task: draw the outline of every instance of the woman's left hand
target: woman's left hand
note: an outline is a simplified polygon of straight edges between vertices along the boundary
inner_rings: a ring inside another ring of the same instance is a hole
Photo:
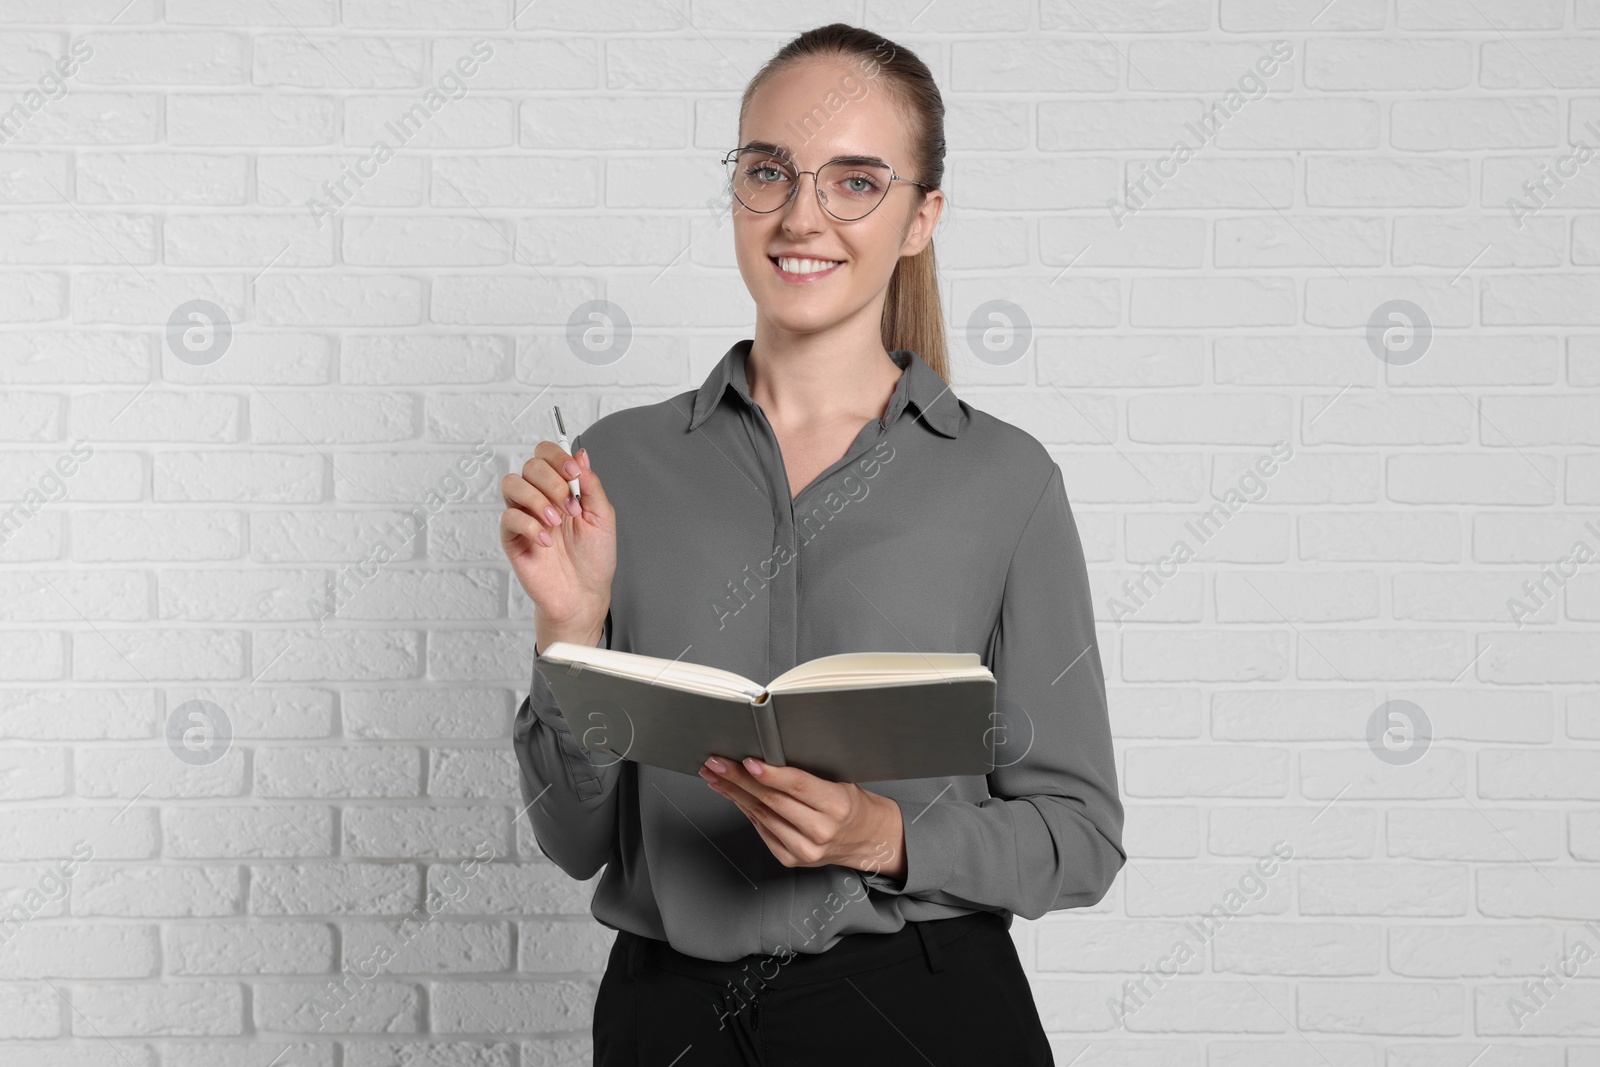
[[[698,771],[711,787],[731,799],[750,820],[775,857],[787,867],[812,867],[836,864],[903,880],[905,872],[903,818],[898,804],[890,798],[864,789],[857,784],[832,782],[795,767],[772,766],[753,758],[742,763],[714,756]]]

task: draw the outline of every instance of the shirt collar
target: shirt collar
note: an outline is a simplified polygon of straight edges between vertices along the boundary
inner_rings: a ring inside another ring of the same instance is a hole
[[[962,419],[956,396],[944,379],[915,352],[907,348],[888,353],[903,372],[891,396],[883,417],[885,425],[892,423],[909,404],[927,425],[947,437],[956,438]],[[718,362],[697,392],[688,428],[691,432],[698,428],[718,405],[727,389],[731,386],[747,404],[755,404],[749,395],[745,373],[745,360],[753,344],[753,339],[746,339],[735,343]]]

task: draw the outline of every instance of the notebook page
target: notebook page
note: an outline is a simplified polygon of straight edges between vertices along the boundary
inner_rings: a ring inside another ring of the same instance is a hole
[[[768,692],[793,692],[837,688],[897,685],[920,681],[941,681],[992,676],[975,653],[866,652],[837,654],[818,658],[799,665],[780,675],[768,686]]]
[[[543,655],[551,659],[576,663],[602,671],[650,683],[722,697],[754,697],[762,691],[760,684],[733,672],[682,660],[672,660],[565,642],[554,642],[544,650]]]

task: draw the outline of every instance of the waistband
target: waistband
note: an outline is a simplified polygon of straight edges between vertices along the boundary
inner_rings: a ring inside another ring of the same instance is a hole
[[[668,942],[619,929],[617,936],[627,949],[629,965],[635,975],[642,966],[657,968],[716,985],[755,979],[789,986],[830,980],[922,956],[926,958],[931,972],[942,969],[937,949],[983,928],[1006,932],[1005,919],[993,911],[978,911],[951,918],[907,922],[893,933],[851,933],[821,953],[797,953],[787,956],[770,953],[751,954],[734,961],[710,961],[677,951]]]

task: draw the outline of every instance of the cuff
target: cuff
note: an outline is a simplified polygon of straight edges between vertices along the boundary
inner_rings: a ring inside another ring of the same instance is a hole
[[[907,802],[891,797],[901,809],[905,846],[906,874],[903,883],[880,873],[861,872],[863,882],[874,889],[891,894],[910,895],[923,895],[941,890],[948,882],[953,870],[952,855],[948,845],[955,833],[953,804],[918,805],[924,809],[916,812],[907,811]]]
[[[563,713],[547,681],[535,662],[532,672],[528,703],[534,716],[560,738],[563,759],[579,799],[587,800],[604,794],[620,760],[606,753],[595,754],[583,747]],[[606,647],[604,635],[596,647]]]
[[[531,671],[530,690],[530,703],[537,718],[546,725],[571,736],[570,727],[560,710],[553,693],[538,666],[536,655]],[[593,647],[602,648],[609,648],[609,632],[610,616],[608,612],[600,638]]]

